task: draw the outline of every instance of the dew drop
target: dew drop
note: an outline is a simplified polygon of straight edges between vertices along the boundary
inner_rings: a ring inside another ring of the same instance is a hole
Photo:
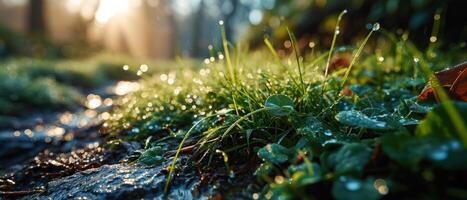
[[[462,148],[462,146],[460,142],[456,140],[452,140],[454,141],[449,142],[450,148],[453,150],[458,150]]]
[[[374,31],[378,31],[380,28],[380,24],[378,23],[374,23],[373,26],[372,30]]]
[[[224,25],[224,21],[222,20],[221,19],[218,23],[220,24],[218,25],[222,25],[220,26]]]
[[[308,46],[311,48],[314,48],[316,44],[313,42],[309,42]]]
[[[140,132],[139,128],[134,128],[130,131],[134,134],[136,134]]]
[[[326,145],[333,144],[337,143],[337,140],[335,139],[329,139],[331,140],[327,140],[321,144],[323,145],[321,146],[325,147]]]
[[[352,181],[354,180],[350,181],[347,183],[346,184],[346,188],[351,191],[355,191],[360,189],[361,187],[361,183],[357,181]]]
[[[440,161],[446,159],[448,155],[447,151],[446,151],[442,149],[438,149],[434,151],[430,154],[431,159],[438,161]]]
[[[142,64],[140,67],[140,71],[143,72],[147,72],[149,68],[147,64]]]

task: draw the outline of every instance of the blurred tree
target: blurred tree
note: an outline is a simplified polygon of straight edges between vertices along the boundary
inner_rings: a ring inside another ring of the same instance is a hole
[[[192,44],[191,55],[196,57],[200,57],[202,55],[200,49],[206,48],[204,47],[203,47],[201,42],[202,32],[202,24],[204,21],[205,15],[204,17],[204,12],[205,12],[203,8],[204,6],[204,0],[200,0],[199,5],[199,7],[195,14],[194,18],[193,27],[193,35]]]
[[[44,34],[46,27],[45,28],[44,13],[44,1],[42,0],[29,0],[29,32],[36,35],[40,35]]]
[[[233,28],[235,21],[234,23],[234,18],[238,9],[239,0],[225,0],[220,3],[221,11],[223,7],[225,8],[223,13],[222,11],[225,27],[226,32],[228,35],[232,35],[234,32]],[[224,7],[228,7],[229,8],[226,8]]]
[[[348,14],[343,20],[341,24],[341,34],[339,39],[347,43],[361,35],[368,32],[367,28],[365,24],[370,23],[378,22],[388,31],[401,34],[406,30],[409,34],[409,38],[421,47],[425,47],[429,42],[433,27],[434,17],[437,13],[441,13],[440,18],[441,30],[437,38],[444,43],[446,48],[451,44],[463,42],[467,39],[467,29],[463,20],[467,18],[467,14],[464,10],[467,6],[467,1],[463,0],[381,0],[377,1],[369,0],[350,0],[346,1],[336,0],[317,0],[313,1],[303,0],[276,0],[273,7],[269,9],[263,9],[264,15],[261,25],[253,28],[249,35],[249,39],[257,44],[261,43],[263,35],[267,34],[279,41],[287,39],[287,35],[284,27],[287,26],[294,30],[298,38],[313,38],[325,46],[329,45],[331,36],[334,28],[336,18],[339,13],[344,10],[348,10]]]

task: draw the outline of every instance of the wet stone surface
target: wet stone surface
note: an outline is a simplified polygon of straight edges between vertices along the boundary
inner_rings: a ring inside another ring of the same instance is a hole
[[[40,116],[41,120],[0,130],[0,200],[7,199],[205,199],[212,198],[216,199],[221,195],[218,190],[229,185],[236,185],[226,181],[231,179],[223,172],[215,172],[209,176],[205,173],[202,175],[192,168],[188,169],[187,163],[192,161],[189,156],[180,156],[177,163],[178,168],[172,180],[170,192],[165,195],[164,190],[167,173],[173,155],[167,156],[162,164],[154,166],[139,165],[134,162],[142,147],[138,142],[123,142],[119,144],[110,144],[99,132],[102,121],[108,118],[112,103],[110,98],[102,99],[97,95],[89,95],[88,96],[87,109],[79,109],[72,113],[66,112]]]
[[[0,175],[14,170],[25,164],[41,152],[46,150],[50,152],[70,152],[77,149],[97,147],[102,143],[102,138],[98,131],[101,123],[110,115],[107,111],[111,109],[113,105],[113,101],[110,97],[114,95],[113,87],[111,85],[93,90],[87,97],[86,105],[78,106],[70,111],[39,113],[31,112],[30,116],[23,116],[14,120],[18,123],[0,123],[0,158],[1,162],[0,167]]]
[[[23,197],[23,199],[137,199],[141,198],[146,199],[189,199],[208,198],[201,196],[195,196],[192,190],[196,188],[197,182],[199,179],[197,176],[177,177],[178,180],[183,182],[175,185],[167,196],[164,196],[163,190],[164,190],[166,176],[160,166],[156,167],[146,167],[139,165],[115,164],[113,165],[104,165],[98,168],[91,169],[76,173],[70,176],[59,179],[49,182],[48,188],[45,192]]]

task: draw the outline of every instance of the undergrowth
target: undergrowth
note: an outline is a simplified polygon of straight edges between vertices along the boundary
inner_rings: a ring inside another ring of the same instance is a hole
[[[240,46],[234,47],[228,43],[223,31],[223,52],[206,60],[203,66],[180,69],[142,78],[140,90],[119,99],[118,106],[109,120],[104,123],[103,130],[110,138],[139,141],[145,146],[139,159],[143,164],[160,165],[165,160],[173,161],[169,169],[166,190],[170,189],[171,180],[175,179],[179,166],[186,165],[202,169],[206,174],[216,169],[224,169],[227,176],[234,180],[243,174],[254,174],[256,178],[237,195],[245,198],[290,199],[378,199],[384,196],[392,198],[464,198],[467,194],[466,185],[463,179],[467,178],[466,137],[465,126],[467,107],[466,103],[449,101],[446,95],[441,104],[416,102],[417,96],[426,84],[432,73],[465,60],[466,56],[464,46],[444,54],[438,50],[435,42],[425,51],[420,51],[405,39],[407,35],[397,36],[379,29],[379,24],[375,24],[367,37],[356,46],[333,47],[328,51],[313,50],[303,53],[298,50],[294,36],[290,34],[292,53],[286,57],[279,57],[271,41],[265,39],[266,50],[250,52]],[[191,152],[190,162],[182,163],[177,160],[178,154]],[[353,55],[349,58],[350,66],[336,66],[346,55]],[[175,150],[175,154],[163,154]]]

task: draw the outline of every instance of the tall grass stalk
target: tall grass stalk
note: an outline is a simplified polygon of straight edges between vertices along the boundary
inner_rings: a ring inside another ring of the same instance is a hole
[[[196,127],[202,122],[207,119],[214,116],[218,116],[216,115],[209,115],[211,116],[207,116],[201,119],[192,126],[185,135],[181,142],[180,143],[175,154],[170,167],[169,168],[169,172],[167,177],[165,186],[164,191],[166,194],[169,191],[172,178],[172,176],[178,156],[185,142],[195,128]]]
[[[271,110],[271,108],[264,107],[251,112],[243,116],[230,125],[225,131],[222,135],[221,138],[223,138],[236,126],[241,122],[246,119],[250,116],[254,115],[254,114],[268,110]]]
[[[338,36],[340,32],[340,28],[339,24],[342,18],[347,12],[347,10],[343,10],[339,15],[337,21],[334,32],[333,37],[331,44],[330,50],[329,51],[327,60],[326,64],[325,73],[325,78],[327,77],[329,72],[330,60],[332,56],[335,44],[337,38],[337,34]]]
[[[286,29],[288,34],[291,41],[292,47],[295,54],[295,56],[297,64],[300,81],[300,87],[302,90],[303,94],[305,94],[306,93],[305,88],[306,90],[305,84],[303,78],[303,73],[301,67],[300,53],[298,48],[297,46],[297,42],[295,37],[287,27]]]
[[[224,23],[225,22],[221,20],[219,23],[221,29],[222,45],[223,43],[224,52],[224,56],[226,60],[226,64],[227,68],[230,78],[230,80],[232,84],[235,89],[236,92],[237,82],[235,75],[235,72],[231,62],[230,52],[229,51],[228,42],[225,29]],[[239,115],[238,107],[235,98],[234,94],[233,92],[231,97],[234,104],[234,107],[237,115]]]
[[[268,38],[264,38],[264,42],[273,56],[280,65],[284,70],[287,74],[288,76],[296,86],[299,86],[298,82],[295,79],[290,73],[288,69],[283,63],[281,60],[281,59],[277,53],[277,52],[274,48],[272,44],[269,40]]]
[[[222,45],[223,43],[224,54],[225,56],[227,69],[230,77],[231,82],[232,80],[233,85],[236,85],[237,79],[236,81],[235,74],[231,61],[230,53],[229,49],[228,44],[224,23],[223,21],[219,21],[219,24],[221,29]]]
[[[441,19],[440,21],[441,15],[441,11],[437,11],[434,16],[433,19],[433,25],[429,40],[428,53],[430,53],[432,52],[434,48],[434,44],[436,44],[436,43],[438,39],[437,39],[439,32],[441,24]]]
[[[379,23],[375,23],[373,26],[373,27],[362,43],[359,47],[356,53],[353,57],[346,71],[342,81],[340,90],[339,91],[344,87],[350,73],[350,72],[356,61],[360,55],[364,47],[371,36],[375,31],[379,30],[380,26]]]

